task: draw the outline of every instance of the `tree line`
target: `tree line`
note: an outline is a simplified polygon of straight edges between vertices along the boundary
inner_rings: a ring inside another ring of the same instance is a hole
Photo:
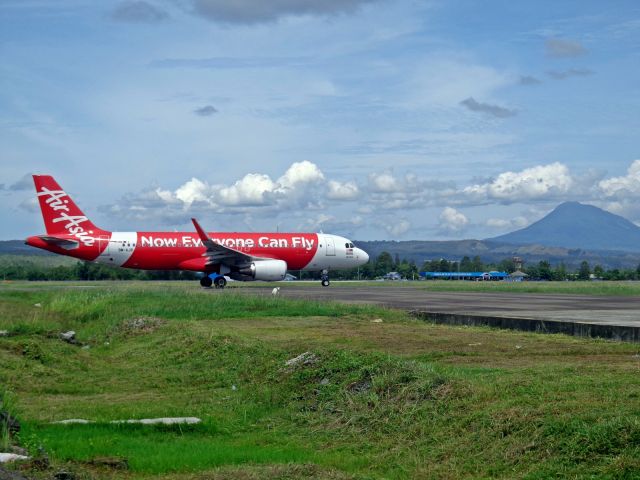
[[[153,271],[124,269],[96,263],[80,261],[69,265],[52,265],[29,258],[28,260],[0,263],[0,278],[6,280],[157,280],[194,280],[199,277],[199,273],[186,271]],[[372,280],[381,278],[389,272],[398,272],[404,279],[417,280],[421,271],[444,272],[475,272],[504,271],[512,274],[516,269],[516,265],[511,257],[494,263],[486,263],[478,256],[473,257],[465,256],[459,260],[435,259],[426,261],[419,267],[414,260],[401,259],[385,251],[361,267],[347,270],[338,270],[330,272],[332,280]],[[583,261],[578,269],[569,269],[562,263],[553,265],[544,260],[527,265],[521,269],[532,280],[564,281],[569,280],[587,280],[594,278],[605,280],[640,280],[640,265],[635,269],[606,269],[599,265],[591,266],[587,261]],[[296,278],[307,279],[318,279],[318,272],[307,272],[291,271]]]
[[[513,258],[506,258],[498,262],[485,263],[480,256],[469,257],[465,255],[461,260],[434,259],[425,261],[420,267],[412,260],[400,259],[398,255],[393,256],[385,251],[361,267],[348,270],[331,272],[331,277],[335,279],[350,279],[372,280],[381,278],[387,273],[394,271],[399,273],[402,277],[410,280],[419,278],[419,272],[427,271],[434,272],[478,272],[501,271],[509,273],[516,271],[517,266]],[[528,264],[522,267],[522,271],[527,274],[527,278],[533,280],[561,281],[572,280],[589,280],[593,278],[604,280],[640,280],[640,265],[635,269],[606,269],[600,265],[591,266],[588,261],[583,261],[577,269],[571,269],[563,263],[552,265],[549,261],[543,260],[536,263]],[[303,271],[300,278],[305,279],[315,278],[317,274]]]
[[[133,270],[96,263],[79,261],[71,265],[57,265],[53,266],[35,261],[29,260],[22,262],[15,262],[0,265],[0,278],[7,280],[54,281],[73,280],[192,280],[199,277],[195,272],[181,271],[157,271]]]

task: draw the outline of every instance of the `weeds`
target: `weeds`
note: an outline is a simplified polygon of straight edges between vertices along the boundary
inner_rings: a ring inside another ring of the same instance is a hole
[[[6,452],[10,448],[12,437],[16,435],[19,430],[19,425],[15,417],[15,399],[13,394],[5,388],[0,385],[0,448]]]

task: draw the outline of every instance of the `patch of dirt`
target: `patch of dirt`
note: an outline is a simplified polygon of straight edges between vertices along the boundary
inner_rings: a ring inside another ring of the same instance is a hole
[[[120,330],[128,334],[141,334],[150,333],[156,330],[165,324],[166,324],[166,321],[157,317],[152,317],[142,316],[132,318],[125,321],[120,325]]]
[[[347,390],[351,393],[366,393],[371,389],[372,385],[371,381],[368,379],[363,379],[365,380],[360,380],[352,383],[347,386]]]

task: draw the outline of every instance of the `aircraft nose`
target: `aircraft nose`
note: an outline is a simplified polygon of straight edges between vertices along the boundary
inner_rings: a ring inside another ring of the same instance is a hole
[[[369,260],[369,256],[364,250],[360,249],[358,249],[358,258],[361,262],[362,260],[362,264],[366,264]]]

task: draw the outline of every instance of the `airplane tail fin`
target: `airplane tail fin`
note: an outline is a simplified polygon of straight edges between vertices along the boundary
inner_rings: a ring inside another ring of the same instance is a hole
[[[59,185],[52,176],[46,175],[33,175],[36,191],[45,225],[46,232],[50,235],[63,234],[67,234],[75,236],[79,238],[96,234],[103,231],[94,225],[83,213],[71,198]]]

